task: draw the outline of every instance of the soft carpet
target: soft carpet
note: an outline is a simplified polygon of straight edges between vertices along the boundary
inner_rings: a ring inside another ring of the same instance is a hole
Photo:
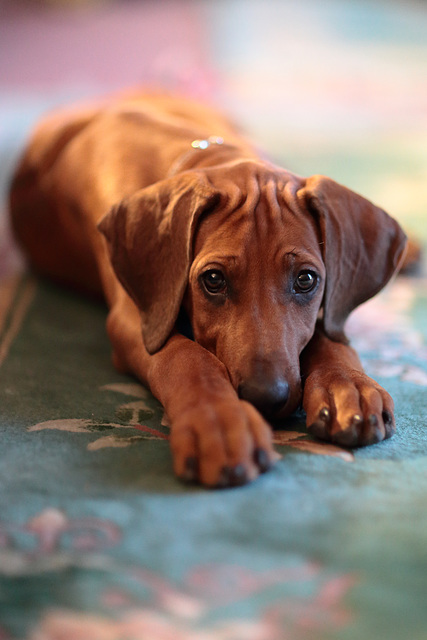
[[[349,451],[317,442],[307,435],[302,416],[288,421],[275,432],[276,447],[284,456],[274,469],[249,486],[225,491],[208,491],[183,485],[172,476],[167,427],[159,403],[136,381],[113,370],[104,325],[106,308],[37,280],[20,269],[5,232],[1,237],[0,339],[0,640],[333,640],[424,640],[427,636],[427,289],[425,276],[397,279],[379,296],[354,313],[347,329],[369,372],[392,393],[396,404],[397,433],[392,440],[360,450]],[[419,107],[423,102],[423,85],[415,81],[424,69],[426,46],[418,37],[427,15],[418,5],[395,6],[326,2],[320,19],[313,3],[245,3],[233,2],[200,4],[209,20],[201,25],[214,51],[223,97],[287,167],[302,172],[323,171],[391,207],[419,238],[426,239],[422,188],[426,168]],[[29,124],[49,99],[38,96],[23,102],[0,94],[2,120],[11,126],[0,135],[3,144],[0,183],[4,193],[6,178]],[[401,129],[394,128],[397,111],[387,109],[369,80],[376,65],[385,70],[381,82],[392,97],[402,54],[407,64],[404,104],[409,105],[408,91],[414,91],[414,107],[408,117],[420,125],[415,132],[401,119]],[[299,43],[320,42],[319,62],[334,59],[339,71],[342,60],[353,72],[342,93],[329,66],[323,73],[331,81],[321,92]],[[286,77],[299,94],[297,103],[287,104],[284,90],[277,87],[278,72],[290,46],[295,56],[295,69],[306,69],[308,76]],[[316,94],[321,115],[310,119],[305,129],[301,104],[309,105],[310,88]],[[264,33],[264,57],[275,62],[257,67],[256,44]],[[269,40],[265,26],[265,6],[273,11]],[[348,109],[353,129],[339,122]],[[279,141],[289,135],[290,147],[281,151]],[[383,45],[392,56],[384,59],[378,52]],[[281,120],[285,111],[295,126]]]

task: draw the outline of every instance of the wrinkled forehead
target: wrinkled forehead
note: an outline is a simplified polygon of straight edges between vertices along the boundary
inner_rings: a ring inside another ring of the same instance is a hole
[[[251,185],[253,190],[247,189],[246,193],[234,186],[231,195],[227,193],[221,197],[219,204],[214,210],[203,216],[197,228],[193,248],[193,260],[202,253],[209,254],[222,253],[239,256],[246,256],[247,260],[255,259],[259,262],[260,257],[276,254],[282,250],[292,251],[321,260],[322,255],[319,234],[314,220],[308,211],[303,210],[295,204],[286,192],[284,186],[268,180],[264,185]]]

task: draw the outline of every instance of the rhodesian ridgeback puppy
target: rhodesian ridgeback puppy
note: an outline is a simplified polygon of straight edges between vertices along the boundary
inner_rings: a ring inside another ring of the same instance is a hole
[[[344,323],[352,310],[378,292],[394,274],[404,253],[406,238],[398,224],[381,209],[325,176],[302,178],[266,161],[216,111],[184,99],[151,95],[133,95],[49,115],[37,128],[16,171],[11,190],[11,213],[15,233],[36,271],[83,291],[103,293],[110,309],[107,322],[115,367],[138,377],[163,404],[171,426],[171,442],[176,476],[210,486],[241,485],[269,469],[278,458],[272,446],[272,431],[266,419],[291,415],[302,403],[310,432],[319,438],[350,447],[377,443],[395,432],[392,398],[364,372],[357,356],[344,335]]]

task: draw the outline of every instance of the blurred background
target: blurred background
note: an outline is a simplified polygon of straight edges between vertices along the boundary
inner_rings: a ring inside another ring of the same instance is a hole
[[[56,105],[116,89],[136,85],[164,88],[193,95],[217,104],[243,126],[254,141],[279,163],[298,174],[324,173],[377,202],[402,222],[407,229],[427,243],[427,3],[419,1],[307,0],[0,0],[0,194],[3,202],[0,217],[0,272],[7,272],[18,263],[7,229],[4,200],[8,178],[30,127],[41,113]]]

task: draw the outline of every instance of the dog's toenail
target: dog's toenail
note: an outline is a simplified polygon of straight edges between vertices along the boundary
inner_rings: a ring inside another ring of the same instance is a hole
[[[389,411],[385,410],[382,414],[383,421],[385,430],[385,438],[389,438],[393,436],[395,434],[396,430],[393,420],[392,414]]]
[[[182,478],[184,481],[191,482],[197,480],[198,472],[198,461],[196,457],[191,456],[186,459],[185,464],[185,469]]]
[[[396,428],[391,423],[389,424],[385,424],[385,438],[387,439],[393,436],[396,432]]]
[[[325,422],[328,422],[330,418],[330,412],[328,408],[324,407],[325,408],[322,408],[318,415],[318,418],[321,420]]]
[[[351,421],[348,428],[344,430],[339,431],[334,434],[332,438],[333,442],[348,447],[357,446],[358,440],[358,435],[356,427],[358,425],[354,425]]]
[[[232,486],[239,486],[244,485],[247,481],[247,475],[245,467],[241,463],[230,469],[229,479]]]
[[[230,486],[230,478],[232,470],[229,466],[224,466],[221,470],[219,475],[218,480],[215,486],[218,488],[223,488],[229,486]]]
[[[369,428],[367,431],[365,438],[363,438],[362,444],[369,445],[375,444],[382,441],[384,438],[384,434],[382,430],[379,426],[379,420],[377,415],[371,414],[367,420],[367,424]]]
[[[363,419],[361,415],[359,414],[354,414],[352,418],[350,419],[349,423],[349,427],[356,427],[360,425],[363,421]]]
[[[391,413],[387,410],[382,411],[382,415],[383,421],[385,425],[391,425],[392,423],[392,417]]]
[[[382,441],[384,437],[384,436],[381,430],[378,426],[374,426],[372,430],[370,432],[368,437],[363,442],[363,444],[367,445],[371,445],[376,444]]]
[[[308,431],[314,435],[315,436],[321,439],[327,439],[327,435],[328,433],[326,424],[324,420],[319,420],[315,422],[308,426]]]
[[[327,431],[327,427],[330,421],[330,412],[328,408],[324,407],[319,412],[317,420],[307,427],[312,434],[321,439],[327,439],[328,432]]]
[[[271,466],[271,463],[268,455],[263,448],[257,448],[254,452],[254,459],[262,474],[263,473],[269,470]]]

